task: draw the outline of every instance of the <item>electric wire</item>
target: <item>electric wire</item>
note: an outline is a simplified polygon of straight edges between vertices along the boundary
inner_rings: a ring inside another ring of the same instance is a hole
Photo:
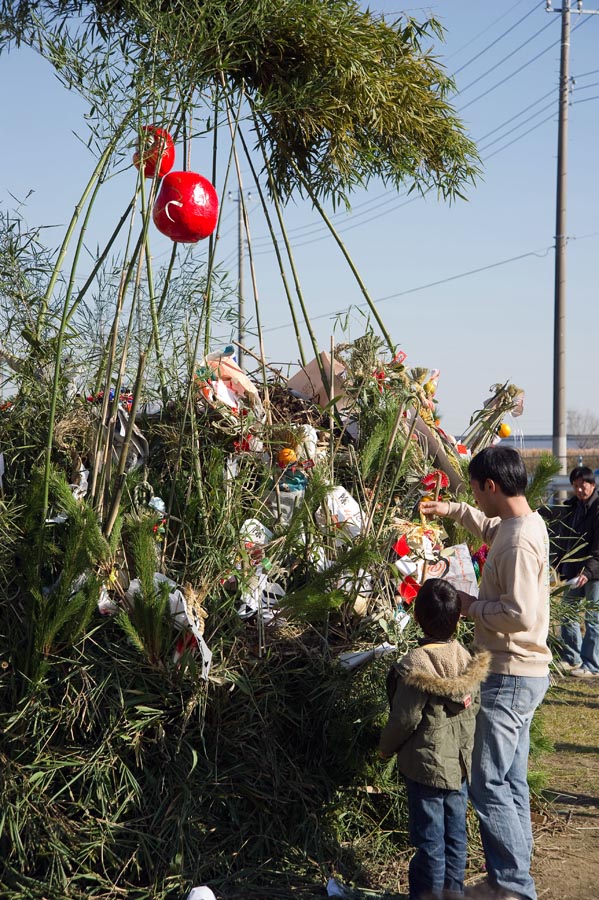
[[[537,11],[537,7],[533,6],[522,18],[505,31],[473,57],[456,70],[451,77],[454,77],[487,52],[498,43],[506,36],[514,30],[532,14]]]
[[[510,73],[498,82],[476,97],[471,100],[463,106],[458,109],[460,113],[504,84],[536,61],[556,46],[561,42],[561,37],[557,40],[538,53],[526,62]],[[581,21],[578,25],[571,29],[571,34],[577,31],[589,21],[591,17],[587,17]]]
[[[459,93],[462,94],[501,66],[505,62],[523,49],[548,28],[553,26],[553,20],[550,19],[536,32],[525,41],[513,50],[471,82],[463,87],[461,87]]]
[[[540,122],[528,129],[520,135],[485,157],[485,162],[526,136],[551,120],[555,119],[556,112],[553,112]]]
[[[481,36],[485,34],[501,21],[509,15],[516,7],[520,6],[520,0],[516,0],[518,1],[491,23],[484,28],[459,48],[446,57],[446,60],[451,59],[458,55],[478,40]],[[463,68],[470,63],[468,62],[461,68]]]
[[[587,77],[587,76],[599,73],[599,69],[594,69],[596,70],[591,70],[585,73],[578,74],[573,76],[575,80],[579,78]]]
[[[540,102],[551,95],[555,97],[557,93],[557,86],[546,93],[512,116],[490,131],[476,139],[477,145],[521,116],[530,110]]]
[[[393,202],[395,197],[390,198],[385,195],[379,195],[375,198],[371,198],[353,206],[352,211],[353,212],[368,206],[373,211],[383,205],[383,206]],[[513,30],[533,13],[537,10],[537,6],[533,6],[526,14],[498,38],[485,48],[485,50],[481,51],[474,57],[462,66],[460,70],[456,71],[461,71],[475,59],[479,57],[496,43],[504,36]],[[515,54],[520,49],[525,46],[547,27],[551,24],[551,19],[549,22],[515,50],[510,52],[507,56],[493,67],[493,70],[495,68],[511,56]],[[310,225],[299,226],[295,229],[290,229],[290,234],[293,235],[297,234],[303,230],[309,230],[314,227]],[[334,224],[335,221],[343,221],[345,217],[345,212],[331,215],[331,220]],[[256,247],[260,247],[261,240],[269,244],[269,235],[265,235],[262,237],[258,236],[255,242]],[[519,4],[515,4],[507,12],[498,18],[495,22],[499,21],[507,15]],[[467,87],[471,86],[480,80],[482,80],[488,72],[480,76]],[[492,26],[488,26],[481,34],[487,31]],[[463,88],[458,93],[460,94],[467,88]],[[322,229],[324,234],[324,225]]]
[[[374,300],[377,304],[435,287],[506,265],[534,256],[538,258],[544,258],[554,249],[554,245],[531,251],[469,270],[431,282],[388,295]],[[344,313],[348,309],[344,309],[321,314],[311,317],[311,321],[334,318]],[[291,327],[292,323],[286,323],[265,328],[263,331],[268,332],[278,331]],[[358,303],[351,305],[355,308],[365,308],[367,304]]]
[[[361,210],[358,214],[362,218],[357,222],[357,216],[339,231],[343,233],[368,224],[382,215],[392,212],[420,198],[421,194],[416,195],[401,203],[397,203],[398,199],[408,194],[395,195],[382,194],[354,206],[352,211]],[[300,239],[293,246],[300,247],[321,240],[321,236],[314,236],[314,225],[309,223],[289,230],[289,235]],[[518,113],[506,120],[500,125],[478,139],[479,143],[484,140],[527,112],[544,99],[551,94],[555,94],[557,87],[542,95]],[[553,43],[478,97],[469,102],[466,106],[470,105],[513,77],[557,44]],[[514,144],[553,118],[552,114],[485,157],[486,161]],[[256,249],[257,255],[273,252],[269,237],[255,239],[253,245]],[[509,130],[481,149],[484,151],[515,131],[521,125]],[[346,214],[342,212],[331,216],[332,221],[343,220]],[[587,77],[599,70],[591,70],[575,76],[579,78]],[[548,104],[534,114],[533,118],[541,114],[550,105]],[[325,224],[317,226],[323,236],[326,232],[326,228]],[[306,240],[302,242],[301,237],[305,231],[311,236]],[[572,31],[578,30],[588,19],[584,19]],[[376,216],[371,214],[377,212]]]
[[[524,126],[550,108],[553,110],[551,114],[538,125],[542,124],[552,118],[554,118],[557,113],[557,109],[554,100],[544,106],[530,117],[525,123],[520,123],[514,126],[485,145],[478,148],[482,154],[492,146],[502,141],[511,134]],[[521,137],[529,133],[531,129],[530,129],[519,136]],[[489,155],[483,158],[488,159]]]
[[[352,207],[352,216],[350,220],[345,219],[345,213],[340,213],[331,217],[332,221],[338,220],[347,222],[342,231],[352,230],[356,227],[367,224],[380,217],[380,212],[387,207],[393,207],[386,212],[391,212],[407,204],[396,202],[401,198],[407,196],[407,192],[391,195],[387,193],[371,198],[371,205],[366,209],[366,203],[358,204]],[[485,139],[527,112],[544,99],[551,95],[556,95],[557,87],[542,95],[515,115],[506,120],[494,129],[477,139],[477,144],[481,144]],[[314,223],[307,224],[288,229],[288,234],[300,240],[304,237],[314,238]],[[270,252],[271,246],[270,235],[255,238],[253,245],[257,253]],[[364,221],[362,217],[379,210],[379,215],[370,217]],[[321,230],[323,235],[327,232],[326,225],[315,226]],[[549,104],[537,112],[535,116],[549,108]],[[511,129],[496,140],[500,140],[515,129]],[[416,199],[421,195],[417,195],[409,201]],[[356,209],[361,211],[356,213]]]

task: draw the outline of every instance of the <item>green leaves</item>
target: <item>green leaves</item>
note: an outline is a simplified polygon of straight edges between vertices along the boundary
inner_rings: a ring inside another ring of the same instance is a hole
[[[181,103],[183,116],[207,117],[203,94],[224,83],[228,104],[235,109],[242,95],[256,114],[258,139],[267,149],[271,174],[270,190],[285,202],[307,182],[316,197],[329,199],[335,205],[346,202],[352,190],[376,177],[397,189],[405,184],[424,191],[435,187],[448,200],[458,196],[479,171],[476,150],[448,101],[454,85],[432,52],[422,50],[423,42],[442,38],[442,28],[434,18],[420,23],[408,18],[393,22],[363,9],[353,0],[265,0],[251,4],[228,0],[191,0],[184,4],[165,4],[158,0],[128,0],[107,4],[98,0],[88,6],[77,0],[54,3],[18,3],[6,16],[8,39],[38,42],[67,84],[86,95],[96,110],[96,127],[101,129],[103,119],[116,122],[115,105],[126,101],[120,86],[132,79],[141,107],[152,117],[155,105]],[[84,25],[63,28],[67,12],[78,12],[92,8]]]
[[[119,612],[118,621],[133,645],[146,656],[149,664],[163,670],[167,663],[167,655],[174,641],[174,629],[169,603],[170,582],[156,580],[154,576],[158,566],[157,545],[153,529],[154,517],[148,515],[137,519],[130,519],[128,523],[129,538],[131,542],[132,557],[139,582],[139,589],[134,594],[129,604]]]
[[[24,518],[23,536],[15,551],[21,562],[20,586],[25,606],[25,616],[28,640],[15,648],[17,667],[34,685],[46,670],[46,660],[76,644],[86,633],[98,601],[101,582],[95,568],[110,557],[110,547],[102,535],[94,510],[75,499],[64,476],[52,469],[49,487],[52,509],[61,521],[40,523],[44,491],[43,479],[39,471],[34,471],[27,499],[27,512]]]

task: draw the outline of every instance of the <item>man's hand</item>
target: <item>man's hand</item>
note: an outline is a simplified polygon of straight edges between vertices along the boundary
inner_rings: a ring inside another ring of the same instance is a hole
[[[471,604],[478,598],[465,592],[458,589],[457,593],[461,603],[461,615],[465,617],[469,616]]]
[[[585,575],[581,573],[578,577],[578,579],[575,586],[576,588],[580,588],[584,586],[588,581],[588,577]]]
[[[424,500],[420,502],[419,509],[422,514],[430,517],[435,516],[446,517],[449,513],[449,504],[447,501],[429,500],[431,501]]]

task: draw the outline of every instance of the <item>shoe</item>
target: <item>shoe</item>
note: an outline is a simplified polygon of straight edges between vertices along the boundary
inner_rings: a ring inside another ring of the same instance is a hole
[[[558,667],[566,671],[570,671],[575,670],[581,668],[582,663],[574,664],[569,662],[565,660],[558,660],[557,663]]]
[[[570,676],[578,678],[594,678],[599,677],[599,673],[595,673],[583,667],[578,667],[580,668],[572,669],[569,673]]]
[[[476,884],[464,887],[464,897],[468,900],[522,900],[521,895],[510,893],[498,887],[494,887],[486,880]]]
[[[465,886],[464,891],[464,897],[468,900],[497,900],[501,896],[499,891],[490,884],[485,878],[484,880],[471,885]]]

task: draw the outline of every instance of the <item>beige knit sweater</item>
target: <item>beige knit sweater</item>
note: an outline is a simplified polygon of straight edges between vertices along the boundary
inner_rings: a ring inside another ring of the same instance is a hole
[[[474,648],[491,652],[490,671],[494,673],[527,676],[547,676],[551,653],[547,645],[549,622],[549,543],[545,523],[538,513],[504,519],[487,517],[479,510],[464,503],[449,503],[449,516],[458,522],[491,547],[483,570],[478,599],[471,603],[469,615],[475,620]]]

